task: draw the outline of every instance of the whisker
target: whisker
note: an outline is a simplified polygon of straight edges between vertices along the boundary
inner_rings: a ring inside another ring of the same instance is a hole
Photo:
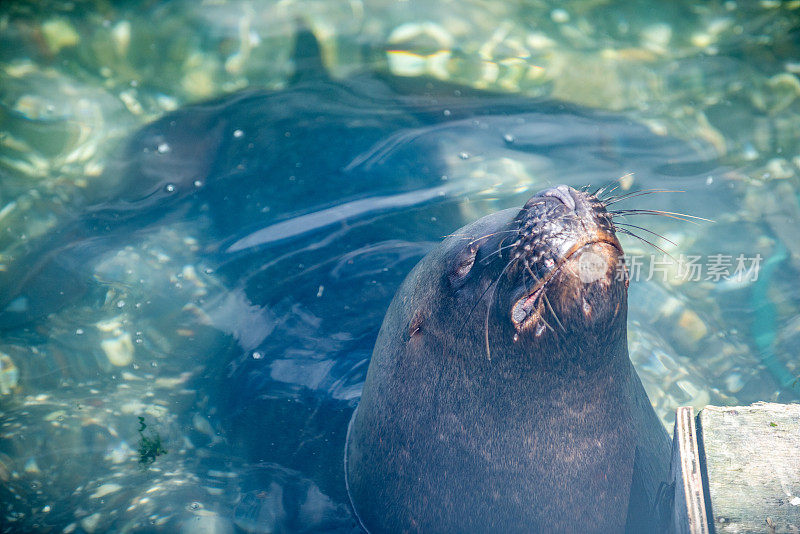
[[[479,298],[472,307],[465,318],[463,323],[461,327],[458,332],[458,337],[460,335],[466,325],[468,321],[475,309],[482,300],[491,287],[492,287],[493,283],[488,285],[486,289],[484,290]]]
[[[458,331],[459,337],[462,332],[468,321],[478,305],[484,298],[487,292],[498,282],[503,274],[513,262],[513,260],[505,266],[496,280],[489,284],[485,290],[481,294],[466,316],[462,325]]]
[[[491,356],[489,336],[489,323],[490,311],[493,303],[496,290],[492,292],[485,316],[484,323],[484,340],[487,357],[487,361],[491,361]]]
[[[538,283],[539,279],[531,269],[529,263],[525,261],[524,265],[525,269],[531,276],[534,282],[534,283]]]
[[[539,300],[544,299],[546,305],[549,309],[559,326],[561,327],[562,331],[566,332],[566,330],[561,322],[557,316],[554,309],[547,298],[546,293],[543,287]],[[538,277],[534,274],[529,265],[526,262],[525,267],[526,271],[530,274],[536,284],[539,282]],[[555,332],[555,330],[546,320],[543,315],[540,315],[539,320],[541,320],[544,324],[550,331]]]
[[[485,238],[490,237],[504,233],[514,232],[518,231],[515,229],[510,229],[506,230],[503,230],[484,235],[480,237],[474,238],[471,244]],[[442,236],[442,240],[443,239],[451,237],[460,237],[467,238],[474,237],[470,234],[458,234],[455,233]]]
[[[524,209],[528,212],[535,207],[540,206],[546,204],[546,201],[543,200],[535,202]]]
[[[623,228],[617,229],[617,231],[636,238],[650,245],[658,250],[667,256],[675,262],[678,262],[673,256],[663,249],[650,241],[634,233]]]
[[[652,189],[648,190],[640,190],[632,192],[627,194],[621,195],[614,197],[610,197],[602,200],[606,206],[625,200],[632,198],[658,193],[685,193],[685,191],[679,190],[667,190]]]
[[[514,262],[512,261],[507,263],[496,279],[489,287],[493,287],[495,288],[488,304],[484,322],[484,339],[487,357],[488,361],[491,361],[491,355],[489,337],[489,319],[491,308],[493,304],[497,285],[505,272]]]
[[[539,319],[551,332],[555,332],[555,330],[547,321],[543,316],[540,316]]]
[[[646,228],[635,225],[628,223],[618,222],[613,224],[616,226],[627,226],[642,230],[658,237],[666,241],[675,246],[679,246],[677,244],[664,236]]]
[[[607,192],[606,191],[607,186],[597,190],[593,196],[604,202],[606,201],[602,197],[602,195]],[[608,191],[609,195],[619,188],[619,184],[618,184]]]
[[[450,233],[452,234],[448,234],[441,236],[441,239],[444,239],[452,237],[457,237],[468,238],[472,236],[468,234],[464,234]]]
[[[624,216],[641,214],[642,215],[658,215],[683,221],[688,222],[692,224],[699,225],[699,223],[686,218],[664,214],[650,213],[643,212],[639,213],[618,213],[613,211],[609,211],[610,214],[612,214],[612,218],[616,215]]]
[[[471,246],[479,241],[498,235],[505,233],[515,233],[518,231],[515,229],[508,230],[504,230],[485,235],[481,237],[475,239],[467,245]],[[500,247],[502,248],[508,236],[505,236],[500,242]],[[482,264],[484,265],[486,264],[482,259]]]
[[[491,253],[481,260],[481,265],[487,265],[493,256],[501,254],[504,251],[517,245],[513,242],[512,244],[501,246],[498,250]]]
[[[701,217],[681,213],[658,210],[642,209],[629,209],[625,210],[609,210],[609,213],[616,215],[630,215],[643,214],[658,215],[677,219],[696,224],[698,224],[691,219],[714,223],[715,221]]]
[[[633,175],[633,173],[629,172],[608,183],[604,186],[598,189],[592,196],[599,198],[605,191],[609,186],[615,183],[618,184],[608,192],[610,193],[617,189],[621,184],[621,180],[628,177]]]
[[[542,297],[544,300],[551,313],[562,330],[563,332],[567,332],[565,328],[557,316],[554,309],[546,295],[546,291],[542,290]]]
[[[662,210],[642,209],[628,209],[624,210],[617,210],[613,213],[621,213],[625,214],[630,213],[647,213],[663,215],[669,215],[680,216],[704,221],[709,222],[715,222],[715,221],[705,218],[688,214],[677,212],[666,211]]]

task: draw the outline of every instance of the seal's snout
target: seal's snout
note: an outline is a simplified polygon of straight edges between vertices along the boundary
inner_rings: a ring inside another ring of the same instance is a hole
[[[526,207],[530,207],[539,203],[546,202],[550,199],[557,200],[558,203],[552,202],[568,214],[583,218],[591,219],[605,211],[601,201],[592,195],[563,184],[542,191],[530,199]]]
[[[537,277],[544,274],[541,269],[548,270],[571,255],[581,246],[596,242],[607,242],[619,248],[611,218],[602,201],[592,195],[565,185],[560,185],[542,191],[530,198],[516,218],[519,228],[518,238],[515,244],[514,257],[523,259]]]
[[[578,192],[566,185],[561,185],[545,190],[536,196],[547,197],[552,197],[557,199],[563,203],[570,211],[575,211],[576,207],[575,197],[573,196],[573,192],[577,193]]]

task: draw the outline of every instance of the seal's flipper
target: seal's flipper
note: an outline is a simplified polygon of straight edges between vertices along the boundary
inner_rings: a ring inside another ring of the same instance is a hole
[[[312,80],[328,79],[328,76],[322,59],[321,48],[318,39],[308,27],[300,23],[297,30],[293,55],[295,67],[295,71],[290,81],[292,85],[301,82]]]

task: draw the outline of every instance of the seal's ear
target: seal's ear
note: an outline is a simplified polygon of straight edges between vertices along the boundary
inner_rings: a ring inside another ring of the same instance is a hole
[[[451,285],[456,288],[461,286],[472,269],[474,265],[478,251],[480,247],[477,241],[470,242],[456,255],[451,264],[447,275]]]

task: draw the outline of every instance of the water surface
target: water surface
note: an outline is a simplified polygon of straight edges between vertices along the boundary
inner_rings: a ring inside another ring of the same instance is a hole
[[[405,273],[441,238],[485,213],[522,204],[534,191],[558,183],[603,185],[624,176],[619,190],[658,188],[687,191],[634,198],[623,206],[684,212],[716,221],[697,224],[666,217],[630,219],[672,241],[637,231],[659,248],[622,236],[627,254],[643,258],[639,279],[630,286],[630,354],[661,417],[669,426],[676,406],[794,400],[797,371],[798,165],[798,12],[796,3],[490,3],[474,2],[418,4],[411,2],[150,3],[16,4],[1,8],[0,256],[3,312],[0,336],[0,479],[5,531],[40,529],[71,532],[108,530],[307,531],[354,530],[341,483],[341,449],[347,422],[357,400],[384,310]],[[298,19],[317,35],[329,80],[295,73],[313,71],[314,57],[291,58]],[[731,258],[761,258],[759,277],[716,276],[707,268],[715,254]],[[687,280],[659,249],[677,258],[699,255],[706,271]]]

